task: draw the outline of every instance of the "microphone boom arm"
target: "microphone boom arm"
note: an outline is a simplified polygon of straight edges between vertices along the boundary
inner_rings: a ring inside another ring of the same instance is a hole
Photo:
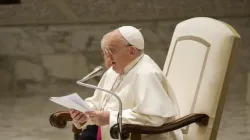
[[[84,83],[80,80],[76,82],[78,85],[84,86],[89,88],[96,89],[106,92],[112,95],[118,100],[119,106],[118,121],[119,119],[119,131],[120,131],[118,135],[120,140],[121,140],[122,128],[122,102],[119,96],[113,92],[99,87],[92,85]]]

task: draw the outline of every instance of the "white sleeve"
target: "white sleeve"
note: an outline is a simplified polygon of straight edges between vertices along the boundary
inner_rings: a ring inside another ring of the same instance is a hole
[[[158,116],[149,115],[141,114],[137,112],[134,112],[132,109],[122,110],[122,123],[125,124],[133,124],[137,125],[152,126],[160,126],[164,124],[166,119],[167,118],[165,118]],[[116,111],[111,111],[110,114],[110,127],[111,127],[117,123],[118,123],[118,112]]]
[[[163,124],[167,121],[167,119],[174,117],[177,113],[167,92],[164,85],[163,84],[163,77],[159,74],[154,73],[150,73],[148,74],[144,74],[138,75],[133,85],[134,85],[134,90],[132,91],[135,95],[134,99],[135,103],[135,105],[133,108],[124,110],[122,112],[122,123],[129,124],[133,124],[149,126],[159,126]],[[110,114],[110,127],[117,123],[117,118],[118,112],[116,111],[111,111]]]

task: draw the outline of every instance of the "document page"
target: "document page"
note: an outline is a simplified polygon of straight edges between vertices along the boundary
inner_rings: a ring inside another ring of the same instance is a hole
[[[74,94],[65,95],[67,96],[56,97],[52,97],[49,99],[53,102],[65,107],[69,109],[74,109],[80,111],[84,113],[91,110],[89,106],[77,93],[72,93]]]

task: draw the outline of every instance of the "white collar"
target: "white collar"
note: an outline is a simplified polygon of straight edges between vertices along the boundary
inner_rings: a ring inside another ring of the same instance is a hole
[[[124,74],[127,74],[139,61],[144,55],[144,53],[141,54],[141,55],[136,58],[131,62],[124,68]]]

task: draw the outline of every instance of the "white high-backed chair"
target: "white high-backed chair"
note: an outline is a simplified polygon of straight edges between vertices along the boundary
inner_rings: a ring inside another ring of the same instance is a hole
[[[141,140],[141,134],[157,134],[172,131],[181,128],[184,135],[184,140],[214,140],[216,139],[224,104],[229,83],[230,75],[237,50],[240,37],[238,33],[229,25],[223,22],[211,18],[203,17],[196,17],[184,21],[178,24],[175,29],[166,59],[163,71],[166,75],[169,86],[169,92],[173,92],[176,96],[180,111],[179,118],[176,120],[159,127],[140,126],[131,124],[123,124],[123,135],[125,140],[131,133],[131,140]],[[58,112],[50,116],[50,121],[53,126],[61,128],[67,123],[61,123],[63,122],[71,120],[66,112]],[[116,125],[111,128],[110,134],[113,138],[117,138],[118,126]],[[80,131],[73,128],[76,137]]]
[[[230,72],[232,68],[231,66],[235,58],[235,55],[240,37],[238,33],[229,25],[220,21],[214,19],[203,17],[199,17],[197,18],[193,18],[182,22],[177,25],[173,36],[163,70],[167,77],[169,83],[176,96],[180,110],[180,116],[185,116],[194,113],[205,114],[209,116],[208,126],[202,127],[192,124],[182,128],[187,140],[215,140],[219,126],[225,100],[229,82]]]

